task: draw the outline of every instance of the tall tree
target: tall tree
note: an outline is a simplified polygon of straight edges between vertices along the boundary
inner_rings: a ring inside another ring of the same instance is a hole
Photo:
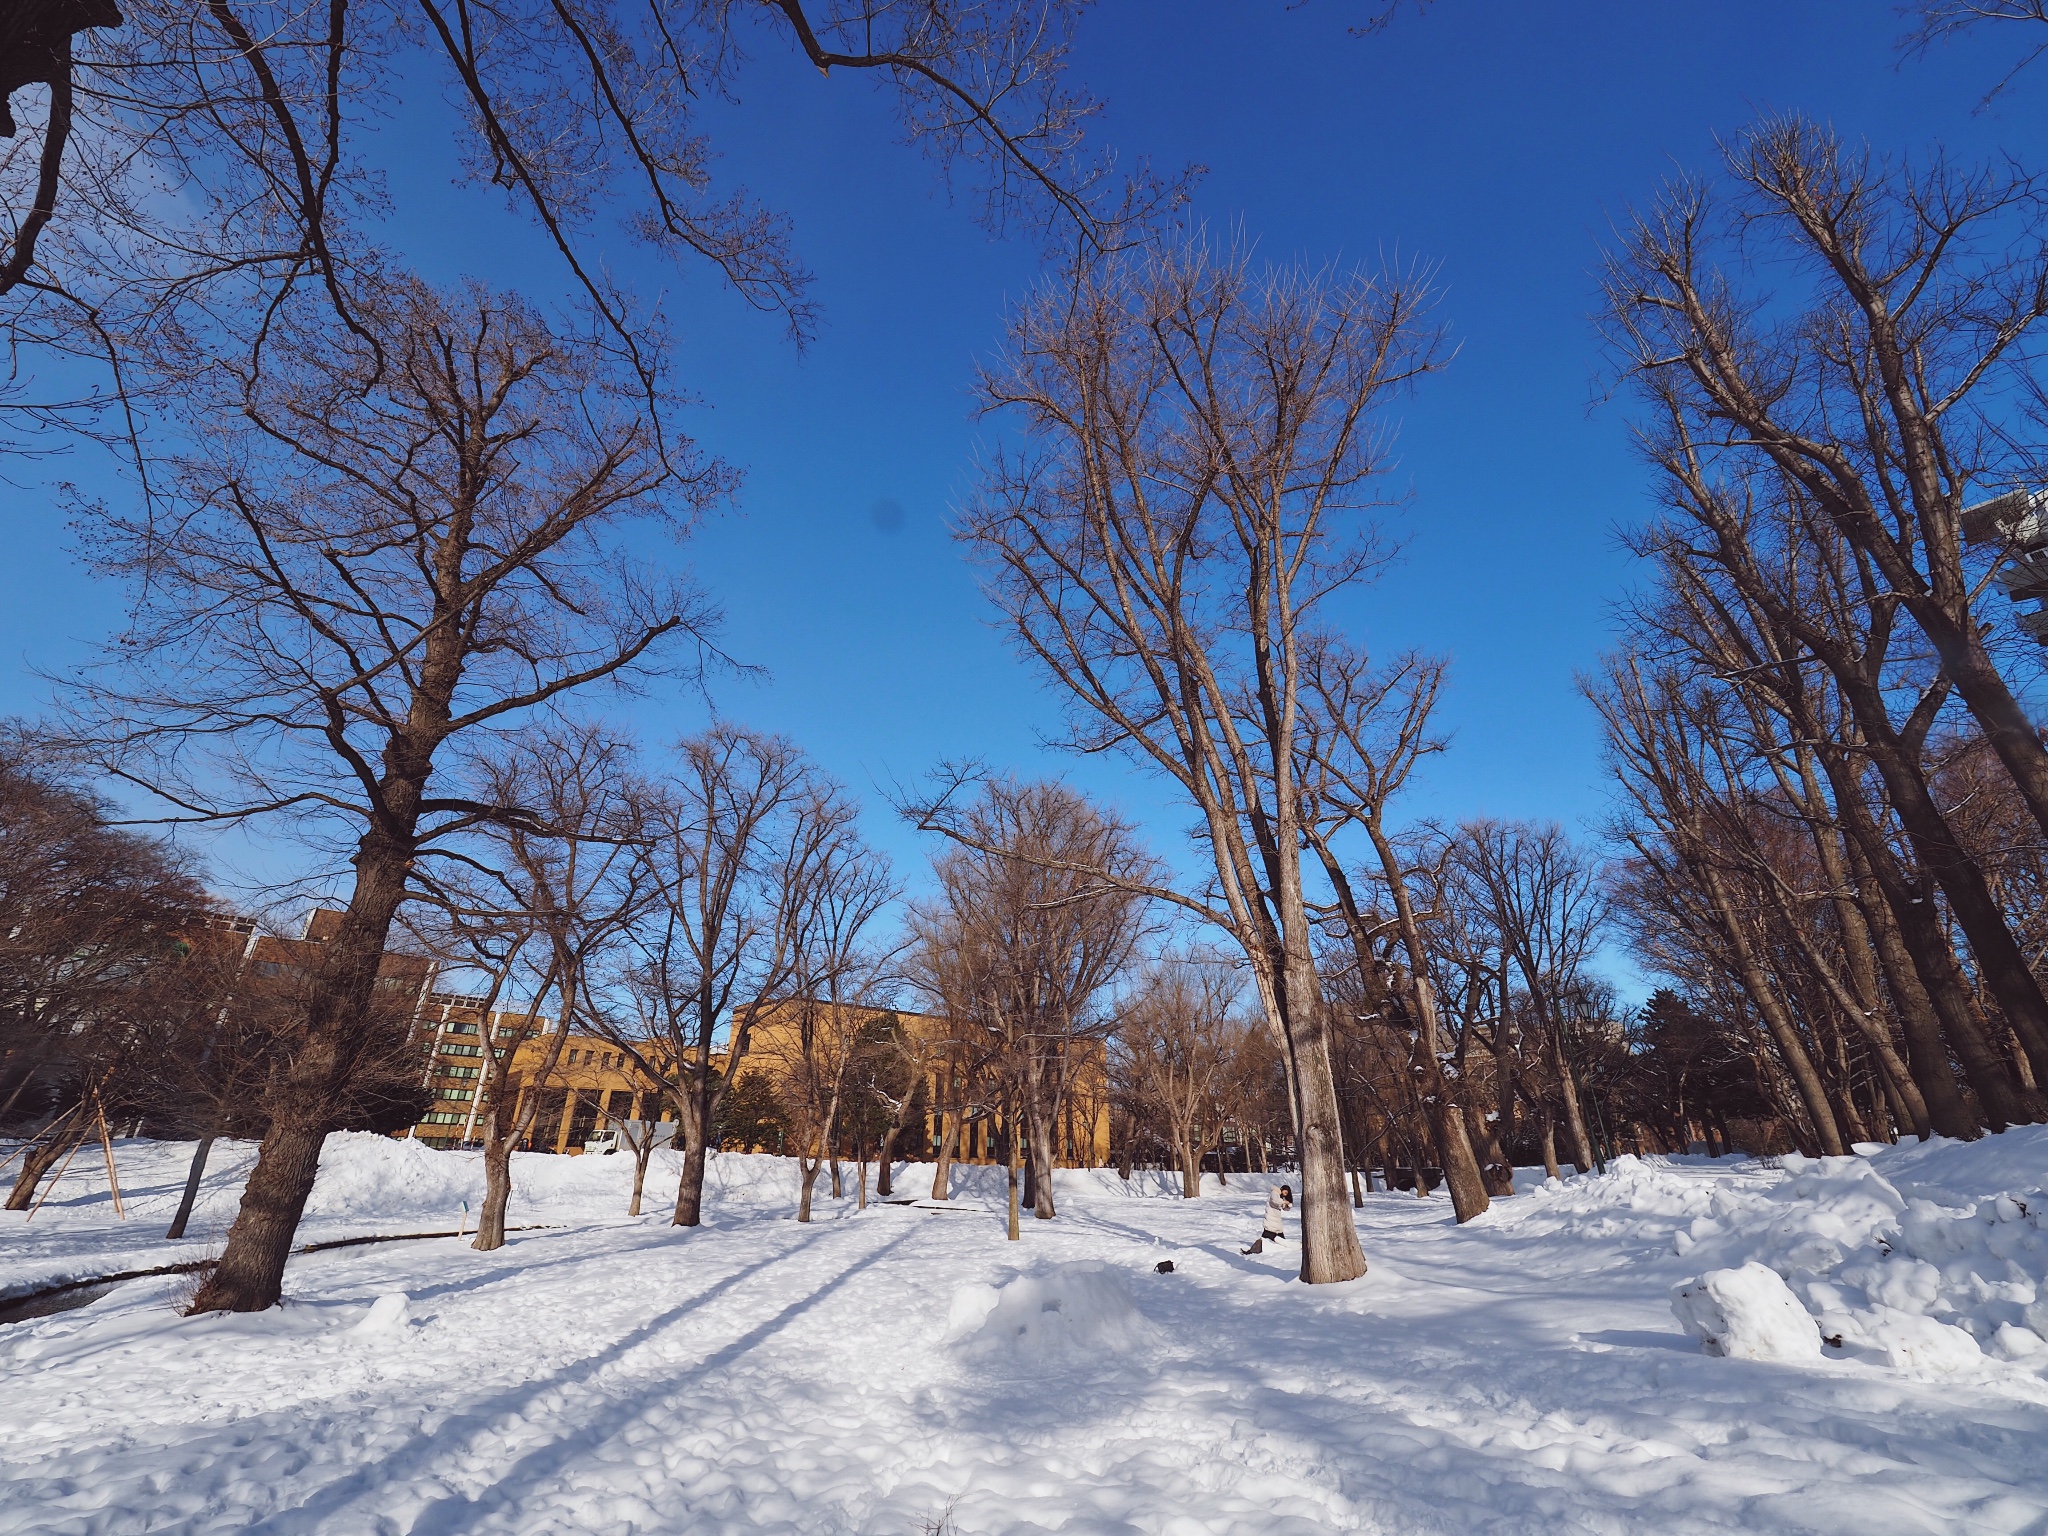
[[[1245,251],[1213,253],[1198,241],[1109,261],[1044,290],[1015,314],[1007,354],[982,377],[983,402],[1020,420],[1024,445],[992,456],[961,533],[989,568],[988,586],[1018,645],[1068,699],[1075,749],[1118,752],[1165,777],[1196,812],[1214,877],[1194,889],[1146,888],[1223,930],[1247,955],[1265,1020],[1283,1046],[1302,1157],[1303,1279],[1317,1283],[1352,1279],[1365,1269],[1346,1194],[1338,1106],[1302,871],[1303,811],[1296,772],[1303,646],[1320,604],[1361,582],[1382,560],[1367,512],[1384,453],[1375,413],[1439,358],[1439,334],[1425,322],[1426,283],[1359,272],[1255,272]]]
[[[1556,826],[1481,820],[1462,826],[1456,856],[1518,976],[1555,1073],[1575,1165],[1582,1174],[1594,1167],[1595,1154],[1580,1095],[1577,1057],[1583,1048],[1574,1038],[1569,1003],[1586,981],[1586,966],[1601,938],[1605,909],[1597,864]]]
[[[557,1001],[555,1018],[525,1082],[510,1076],[519,1042],[486,1041],[490,1094],[484,1155],[486,1189],[472,1246],[484,1252],[503,1246],[511,1181],[510,1154],[536,1124],[544,1088],[559,1067],[568,1038],[598,1012],[593,997],[607,958],[657,896],[637,852],[647,836],[648,796],[623,748],[596,729],[582,725],[533,731],[480,767],[479,780],[492,802],[517,811],[492,823],[482,853],[491,896],[514,940],[530,935],[542,976],[532,1012],[544,1006],[550,987]],[[509,944],[491,986],[510,970],[519,946]],[[489,1027],[491,1010],[487,997],[483,1023]]]
[[[1180,1168],[1184,1199],[1200,1195],[1203,1153],[1221,1135],[1228,1076],[1238,1067],[1237,1026],[1230,1013],[1238,985],[1223,966],[1191,957],[1172,957],[1150,966],[1127,1005],[1121,1010],[1115,1035],[1119,1068],[1166,1132]]]
[[[1411,870],[1412,851],[1398,840],[1387,816],[1390,801],[1407,786],[1419,762],[1441,747],[1431,721],[1443,678],[1442,663],[1410,655],[1377,669],[1363,653],[1329,636],[1312,636],[1301,668],[1303,701],[1296,756],[1305,809],[1302,836],[1318,857],[1334,895],[1334,914],[1349,937],[1353,962],[1366,993],[1390,1005],[1372,1010],[1408,1041],[1414,1081],[1461,1223],[1488,1209],[1489,1197],[1464,1115],[1468,1085],[1453,1067],[1438,1005],[1433,964]],[[1392,912],[1386,921],[1356,893],[1333,840],[1349,828],[1362,829],[1374,857],[1374,879]],[[1372,950],[1373,934],[1389,930],[1400,947],[1400,959],[1390,961]]]
[[[844,842],[853,836],[858,807],[788,740],[722,724],[679,744],[677,766],[654,805],[646,862],[656,901],[634,931],[633,990],[640,1000],[639,1017],[630,1030],[614,1020],[607,1031],[678,1107],[684,1159],[673,1220],[677,1226],[700,1225],[707,1147],[722,1104],[748,1060],[755,1025],[765,1008],[794,984],[828,871]]]
[[[1056,1131],[1069,1085],[1087,1058],[1098,1059],[1112,1017],[1101,1004],[1129,962],[1143,930],[1144,904],[1133,893],[1155,870],[1128,828],[1064,784],[993,779],[965,804],[959,795],[920,808],[922,825],[944,831],[958,844],[934,861],[939,894],[913,916],[925,981],[965,1035],[978,1076],[993,1076],[1002,1089],[1014,1176],[1026,1157],[1031,1204],[1038,1219],[1054,1218],[1053,1168]]]
[[[554,332],[524,304],[471,287],[448,295],[415,284],[373,315],[375,351],[345,332],[297,338],[292,366],[227,381],[213,437],[179,465],[177,518],[107,511],[89,532],[96,567],[131,584],[142,598],[115,660],[79,678],[83,737],[109,770],[199,821],[283,820],[345,854],[352,871],[339,930],[320,948],[302,1043],[275,1097],[275,1113],[219,1266],[197,1298],[201,1307],[244,1311],[272,1306],[326,1133],[367,1027],[380,958],[415,868],[473,829],[511,814],[462,768],[463,748],[520,728],[582,688],[655,672],[677,638],[702,644],[712,615],[692,590],[634,557],[617,540],[628,524],[675,524],[725,490],[718,466],[683,459],[598,347]]]

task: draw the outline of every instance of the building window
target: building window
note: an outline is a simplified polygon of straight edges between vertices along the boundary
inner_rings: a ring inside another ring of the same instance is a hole
[[[444,1042],[440,1047],[442,1054],[452,1056],[481,1057],[481,1048],[477,1045],[455,1042]],[[497,1053],[502,1057],[503,1051]]]
[[[465,1022],[450,1022],[445,1027],[447,1033],[473,1035],[478,1034],[478,1027],[475,1023]]]

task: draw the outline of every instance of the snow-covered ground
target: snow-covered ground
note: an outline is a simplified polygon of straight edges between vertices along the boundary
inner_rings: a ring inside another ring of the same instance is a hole
[[[715,1158],[707,1227],[684,1234],[664,1224],[674,1165],[658,1154],[646,1218],[625,1219],[626,1158],[519,1158],[513,1222],[544,1225],[488,1256],[446,1237],[295,1257],[284,1308],[256,1317],[178,1318],[176,1278],[131,1281],[80,1309],[0,1328],[0,1532],[1147,1532],[1946,1532],[2048,1531],[2048,1196],[2048,1127],[1818,1164],[1623,1159],[1609,1174],[1531,1188],[1460,1230],[1443,1199],[1374,1194],[1357,1217],[1372,1271],[1343,1287],[1299,1285],[1293,1244],[1245,1258],[1268,1180],[1250,1177],[1186,1202],[1164,1180],[1063,1172],[1060,1217],[1004,1242],[998,1170],[962,1169],[960,1211],[821,1201],[814,1225],[793,1223],[794,1169],[774,1158]],[[101,1171],[75,1165],[40,1214],[0,1225],[0,1291],[203,1255],[229,1221],[251,1149],[221,1147],[190,1243],[161,1242],[189,1148],[130,1142],[118,1148],[130,1219],[115,1221]],[[331,1141],[302,1241],[451,1227],[481,1188],[476,1157],[351,1135]],[[1767,1336],[1812,1358],[1712,1356],[1673,1314],[1674,1289],[1705,1276],[1695,1316],[1769,1303]],[[908,1170],[898,1193],[928,1193],[929,1169]]]

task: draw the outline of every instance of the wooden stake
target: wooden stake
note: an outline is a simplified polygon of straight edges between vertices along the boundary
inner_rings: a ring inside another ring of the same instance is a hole
[[[111,1195],[118,1219],[125,1221],[125,1211],[119,1186],[111,1140],[103,1109],[98,1112],[98,1128],[109,1178]]]

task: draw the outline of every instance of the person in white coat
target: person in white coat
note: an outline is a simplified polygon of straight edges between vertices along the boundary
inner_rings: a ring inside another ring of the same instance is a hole
[[[1264,1242],[1282,1240],[1285,1234],[1284,1221],[1285,1213],[1292,1209],[1293,1199],[1291,1186],[1283,1184],[1269,1194],[1263,1217],[1263,1226],[1260,1238],[1241,1252],[1247,1255],[1262,1253]]]

